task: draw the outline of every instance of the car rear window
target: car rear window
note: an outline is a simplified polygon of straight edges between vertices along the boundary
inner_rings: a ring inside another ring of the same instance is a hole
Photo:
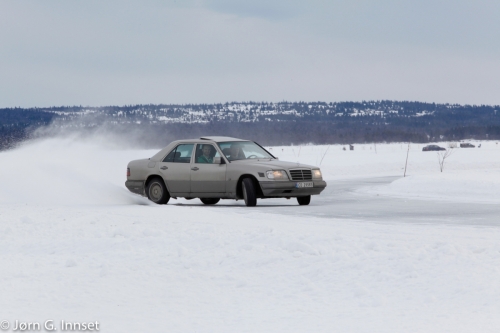
[[[184,163],[190,163],[194,144],[180,144],[175,148],[164,158],[163,162]]]

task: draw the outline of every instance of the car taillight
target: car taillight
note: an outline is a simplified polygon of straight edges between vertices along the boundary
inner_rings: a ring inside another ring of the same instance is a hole
[[[130,177],[130,168],[127,168],[127,177]]]

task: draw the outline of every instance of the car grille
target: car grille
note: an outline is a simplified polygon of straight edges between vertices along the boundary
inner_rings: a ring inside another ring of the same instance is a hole
[[[305,169],[296,169],[294,170],[289,170],[292,180],[297,181],[308,180],[312,180],[312,174],[311,170]]]

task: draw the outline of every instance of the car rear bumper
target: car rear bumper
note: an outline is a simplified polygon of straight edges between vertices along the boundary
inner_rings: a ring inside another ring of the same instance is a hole
[[[145,191],[144,190],[144,181],[127,181],[126,180],[125,185],[129,191],[130,191],[137,194],[144,195]]]
[[[319,194],[324,190],[327,185],[325,181],[321,180],[313,180],[313,187],[303,188],[297,188],[296,184],[302,182],[290,181],[271,181],[259,182],[264,196],[267,197],[294,197],[310,195],[315,195]]]

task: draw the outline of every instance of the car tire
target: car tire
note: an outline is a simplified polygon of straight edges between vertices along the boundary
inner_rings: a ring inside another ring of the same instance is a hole
[[[242,181],[242,190],[243,196],[246,206],[251,207],[256,206],[257,201],[256,196],[255,186],[253,180],[250,178],[244,178]]]
[[[309,195],[307,196],[297,197],[298,204],[301,205],[309,205],[309,204],[311,200],[311,196]]]
[[[155,177],[148,182],[146,190],[147,195],[148,199],[157,204],[167,204],[170,198],[170,196],[164,182],[161,178]]]
[[[217,204],[220,200],[220,198],[200,198],[201,202],[206,205],[213,205]]]

